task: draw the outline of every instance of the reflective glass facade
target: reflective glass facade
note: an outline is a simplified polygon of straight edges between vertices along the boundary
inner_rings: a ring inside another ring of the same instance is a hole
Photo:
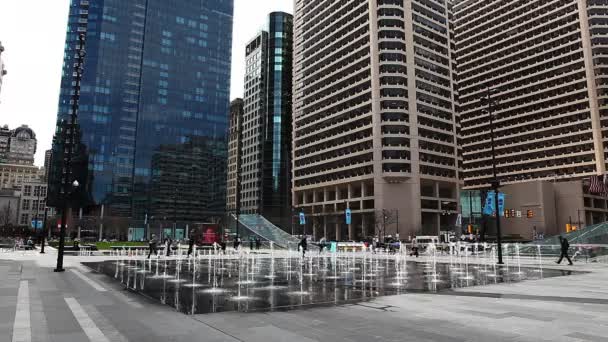
[[[83,1],[73,0],[71,4],[65,52],[58,118],[66,118],[70,113],[72,94],[72,71],[78,32],[86,33],[86,52],[78,118],[82,135],[82,143],[87,147],[91,197],[95,208],[104,205],[106,215],[125,216],[143,220],[144,216],[177,220],[204,221],[225,207],[226,134],[228,119],[233,0],[183,0],[176,2],[161,0],[103,0]]]
[[[246,46],[246,67],[244,97],[244,111],[242,127],[242,150],[240,168],[240,212],[249,214],[260,213],[276,224],[285,228],[290,224],[291,208],[291,108],[292,33],[293,20],[291,15],[283,12],[274,12],[269,15],[267,29],[258,33]]]

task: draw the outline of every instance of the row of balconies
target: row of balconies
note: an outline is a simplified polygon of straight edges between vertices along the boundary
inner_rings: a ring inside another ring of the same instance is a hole
[[[323,167],[318,167],[310,169],[300,170],[294,170],[294,178],[297,182],[308,181],[314,183],[333,180],[343,179],[352,177],[353,173],[359,176],[374,172],[373,171],[373,155],[371,152],[368,156],[360,157],[355,161],[351,160],[347,162],[340,163],[324,164]]]
[[[523,18],[515,18],[518,14],[516,14],[509,20],[503,20],[499,26],[491,20],[486,22],[485,25],[475,27],[476,34],[466,33],[462,31],[462,26],[455,24],[456,29],[456,48],[461,51],[463,57],[479,55],[479,51],[477,46],[484,43],[497,44],[503,40],[499,37],[510,39],[514,41],[521,40],[521,36],[547,26],[538,24],[546,24],[549,20],[545,19],[558,13],[563,13],[552,21],[556,23],[560,18],[569,13],[576,13],[576,6],[572,6],[572,1],[568,0],[562,0],[561,3],[555,3],[551,4],[542,10],[542,15],[540,9],[536,11],[530,11],[524,8],[520,9],[518,15],[523,15]],[[460,37],[467,37],[463,40],[472,42],[466,45],[460,41]],[[497,50],[491,45],[485,45],[490,50]],[[490,13],[494,19],[498,13]],[[516,35],[511,33],[516,31]],[[498,27],[504,27],[499,30]],[[495,34],[487,34],[491,32]]]
[[[500,84],[500,88],[498,88],[498,93],[494,95],[499,99],[503,92],[520,90],[534,88],[545,83],[556,82],[562,81],[563,79],[570,80],[585,78],[586,74],[583,63],[577,62],[571,62],[567,65],[558,67],[552,72],[545,72],[534,77],[521,78],[510,80]],[[460,92],[460,96],[459,101],[461,106],[465,106],[472,102],[478,101],[482,98],[485,98],[487,94],[487,85],[480,83],[464,92]]]
[[[370,70],[363,65],[358,67],[353,68],[352,72],[347,74],[343,74],[343,77],[339,78],[339,82],[332,84],[317,91],[312,94],[308,94],[303,97],[302,106],[302,110],[306,111],[306,109],[311,107],[313,108],[321,102],[321,106],[323,102],[329,100],[327,99],[340,98],[340,94],[350,93],[352,88],[357,88],[363,84],[371,82]],[[366,63],[365,61],[360,63]]]
[[[296,129],[300,127],[309,126],[318,122],[330,119],[334,117],[337,117],[361,107],[366,106],[371,106],[371,93],[363,94],[357,98],[357,99],[346,104],[342,104],[333,108],[322,113],[316,113],[313,115],[306,116],[302,115],[296,117]]]
[[[368,36],[369,34],[369,27],[367,15],[366,14],[360,18],[353,19],[354,22],[346,25],[344,32],[340,30],[341,26],[336,24],[329,26],[336,31],[320,40],[314,43],[314,45],[307,49],[305,48],[302,50],[303,54],[303,61],[306,62],[308,60],[318,61],[323,57],[332,55],[336,51],[351,42],[359,38],[363,35]]]
[[[304,51],[304,59],[310,58],[319,59],[318,57],[314,58],[315,55],[326,55],[329,53],[320,53],[335,45],[343,45],[345,41],[352,39],[353,36],[358,36],[362,34],[362,32],[369,32],[369,27],[367,14],[360,10],[349,15],[348,21],[344,22],[336,22],[325,27],[324,35],[319,36],[319,39],[309,41],[304,44],[303,53]]]
[[[349,56],[345,59],[336,61],[318,68],[314,71],[304,77],[302,92],[304,96],[308,96],[331,86],[336,82],[346,77],[352,76],[355,70],[368,68],[370,64],[369,58],[369,47],[362,47],[359,51]]]
[[[544,141],[539,144],[531,144],[536,147],[521,146],[511,149],[506,153],[502,150],[500,154],[496,154],[497,157],[503,158],[514,157],[526,154],[534,155],[552,151],[559,153],[563,149],[569,149],[573,147],[584,149],[589,148],[593,148],[593,144],[590,140],[585,143],[583,138],[576,141],[571,141],[571,140],[563,138],[557,141]],[[492,155],[490,151],[481,152],[473,151],[468,153],[467,163],[473,163],[480,162],[487,163],[491,161]]]
[[[514,167],[518,165],[522,165],[531,163],[536,164],[553,160],[589,156],[594,156],[594,151],[593,147],[585,149],[576,146],[572,151],[553,151],[553,154],[549,153],[542,154],[530,154],[520,155],[516,157],[506,158],[499,156],[496,157],[496,167],[509,166]],[[491,169],[492,163],[482,162],[469,163],[466,160],[464,164],[464,169],[468,172],[478,171]]]
[[[328,7],[324,2],[324,6],[314,13],[303,13],[302,20],[303,21],[302,28],[303,32],[308,33],[303,36],[303,41],[311,40],[323,33],[331,26],[330,23],[337,23],[341,22],[343,18],[357,11],[365,11],[367,14],[367,5],[365,0],[348,1],[346,0],[341,0],[337,1],[331,1]],[[317,5],[323,2],[317,1]]]
[[[548,108],[557,106],[557,104],[569,104],[580,100],[587,99],[588,93],[586,89],[581,87],[586,85],[582,84],[576,84],[563,92],[558,88],[543,92],[536,92],[528,95],[525,101],[522,99],[518,101],[509,98],[509,102],[512,102],[511,106],[503,104],[499,104],[492,109],[493,114],[498,118],[502,117],[507,118],[512,114],[520,114],[539,110],[543,108]],[[474,113],[471,109],[468,113],[460,112],[461,118],[461,122],[465,123],[476,120],[485,116],[487,121],[487,114],[482,112],[482,107],[476,106]]]
[[[575,34],[568,38],[562,38],[556,43],[561,45],[543,53],[542,55],[533,55],[530,58],[523,60],[518,59],[497,69],[486,67],[483,69],[476,69],[469,72],[474,76],[466,80],[462,73],[458,73],[463,85],[461,89],[462,93],[467,93],[468,88],[490,78],[495,85],[496,80],[501,80],[504,82],[515,78],[537,73],[540,68],[546,69],[549,66],[555,66],[578,60],[582,60],[582,49],[580,49],[580,37],[577,38]],[[549,64],[549,60],[554,64]]]
[[[568,132],[574,133],[583,130],[591,126],[591,120],[589,117],[583,120],[571,119],[562,118],[551,122],[542,122],[522,127],[517,127],[516,129],[503,131],[494,133],[494,140],[496,144],[509,143],[510,140],[516,141],[528,139],[532,137],[550,136],[554,133],[564,132],[564,129],[571,128],[573,129]],[[490,135],[488,130],[485,135],[478,136],[472,139],[466,138],[462,140],[463,147],[466,149],[477,145],[481,145],[490,141]]]
[[[444,55],[439,55],[433,52],[426,50],[419,46],[415,46],[414,49],[415,56],[415,61],[419,61],[422,66],[432,71],[448,76],[450,75],[450,63],[448,58]],[[422,62],[430,64],[428,65]]]
[[[296,138],[302,138],[307,136],[316,134],[319,131],[328,129],[340,125],[354,121],[363,116],[370,114],[372,109],[371,104],[367,103],[358,105],[341,112],[335,115],[331,115],[321,120],[314,121],[309,123],[305,121],[296,123]]]
[[[539,115],[545,115],[548,110],[561,112],[567,110],[561,108],[572,108],[573,105],[578,110],[589,107],[589,100],[586,93],[580,92],[574,92],[560,97],[552,99],[549,101],[535,102],[521,106],[516,105],[515,107],[502,108],[498,111],[492,110],[496,123],[499,123],[520,118]],[[488,121],[488,116],[483,107],[478,107],[474,112],[470,111],[467,114],[461,113],[460,122],[466,124],[465,127],[475,127],[479,125],[484,126]]]
[[[481,83],[499,84],[511,80],[518,78],[523,78],[529,75],[534,75],[544,70],[567,64],[574,61],[582,61],[583,55],[581,50],[572,48],[570,54],[560,54],[549,52],[544,55],[544,60],[537,60],[536,56],[527,60],[517,61],[498,70],[494,70],[486,68],[485,70],[474,70],[475,75],[467,80],[460,71],[459,74],[459,85],[462,84],[460,89],[461,93],[466,93],[468,88],[472,86]],[[566,45],[579,39],[572,36],[570,39],[566,38],[563,44]]]
[[[497,170],[498,175],[502,180],[506,177],[530,173],[533,174],[539,172],[547,172],[550,170],[554,170],[583,168],[586,166],[595,166],[595,161],[590,157],[585,158],[587,159],[565,161],[560,163],[553,163],[549,164],[543,163],[537,163],[533,165],[524,165],[520,168],[510,167],[502,167],[503,170]],[[464,173],[464,178],[468,184],[469,182],[480,181],[484,179],[493,178],[491,172],[474,172],[470,173],[465,170]],[[555,171],[552,171],[551,174],[555,174]]]
[[[362,118],[344,125],[336,126],[331,129],[327,129],[317,134],[303,138],[299,138],[299,137],[295,139],[296,146],[300,147],[304,147],[317,142],[321,141],[325,141],[327,139],[331,140],[340,138],[346,135],[355,130],[370,126],[372,124],[372,120],[371,116],[362,116]]]
[[[516,133],[521,130],[526,130],[537,125],[541,124],[545,127],[550,127],[560,123],[563,119],[572,118],[571,122],[588,121],[590,116],[589,109],[583,104],[576,106],[569,106],[564,108],[560,108],[554,112],[552,111],[547,111],[540,115],[524,120],[520,118],[509,118],[509,120],[502,121],[500,125],[496,125],[494,130],[495,134],[506,132],[505,135]],[[489,120],[483,125],[478,125],[461,130],[461,135],[463,143],[469,140],[474,140],[478,139],[482,136],[489,134]],[[571,111],[567,109],[576,109]]]
[[[343,158],[343,156],[370,150],[373,148],[372,137],[371,135],[364,136],[359,134],[359,138],[348,140],[344,143],[328,148],[317,148],[314,152],[296,157],[294,161],[294,167],[298,168],[310,165],[315,165],[322,162],[328,162],[333,161],[338,158]]]
[[[496,153],[505,153],[499,151],[506,151],[510,152],[518,148],[531,149],[544,147],[551,148],[573,142],[586,143],[590,141],[592,132],[590,128],[588,129],[581,129],[570,131],[564,131],[554,130],[552,134],[544,134],[540,136],[532,134],[526,137],[519,137],[519,139],[511,139],[507,142],[503,142],[499,144],[495,144]],[[487,143],[478,148],[468,147],[463,147],[463,155],[475,154],[480,155],[491,152],[491,144]]]
[[[455,168],[453,169],[449,169],[437,167],[434,165],[429,164],[424,162],[420,162],[419,166],[419,170],[420,174],[425,175],[436,177],[447,178],[456,178],[456,172]]]
[[[332,106],[332,105],[344,103],[357,97],[363,94],[371,92],[371,77],[367,77],[358,83],[346,89],[338,89],[335,91],[341,91],[334,94],[327,94],[324,98],[309,105],[303,106],[302,111],[305,115],[316,113]]]

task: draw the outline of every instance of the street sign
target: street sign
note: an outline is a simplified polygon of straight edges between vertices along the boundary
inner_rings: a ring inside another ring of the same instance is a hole
[[[35,229],[42,229],[43,225],[43,221],[41,220],[32,220],[31,223],[31,227]]]
[[[505,198],[505,194],[500,192],[498,194],[498,209],[501,216],[504,216]]]
[[[495,196],[494,191],[488,191],[485,203],[483,210],[483,213],[487,215],[496,215],[496,209]],[[505,199],[505,194],[500,192],[498,194],[498,211],[502,217],[504,215]]]
[[[300,225],[305,225],[306,223],[305,214],[302,212],[300,212],[299,215],[299,219]]]
[[[345,212],[345,216],[346,224],[350,225],[352,222],[351,209],[349,208],[347,208]]]

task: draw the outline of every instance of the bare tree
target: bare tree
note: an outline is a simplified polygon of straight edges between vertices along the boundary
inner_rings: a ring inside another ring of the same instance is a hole
[[[6,204],[1,208],[0,209],[0,224],[4,227],[8,227],[11,223],[11,222],[13,215],[13,208],[11,208],[10,204]]]
[[[397,223],[397,214],[396,210],[383,209],[375,211],[374,216],[375,230],[375,234],[379,239],[379,240],[383,242],[385,238],[386,234],[387,227],[393,224]]]

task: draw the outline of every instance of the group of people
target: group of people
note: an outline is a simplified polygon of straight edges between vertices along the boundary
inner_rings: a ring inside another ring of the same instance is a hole
[[[156,256],[158,256],[159,241],[156,234],[152,234],[152,236],[149,242],[149,253],[147,258],[149,259],[153,253]],[[163,244],[165,247],[167,257],[171,256],[171,251],[173,247],[174,241],[168,234],[164,239]],[[196,243],[196,238],[194,233],[189,235],[188,242],[188,249],[187,256],[190,257],[194,250]],[[251,237],[249,243],[250,241],[250,249],[253,250],[255,245],[255,249],[259,250],[261,246],[261,241],[259,237]],[[223,241],[218,242],[214,242],[213,247],[218,250],[223,254],[226,254],[226,242],[222,240]],[[233,241],[233,247],[235,251],[238,251],[241,247],[242,242],[241,238],[237,236]]]

